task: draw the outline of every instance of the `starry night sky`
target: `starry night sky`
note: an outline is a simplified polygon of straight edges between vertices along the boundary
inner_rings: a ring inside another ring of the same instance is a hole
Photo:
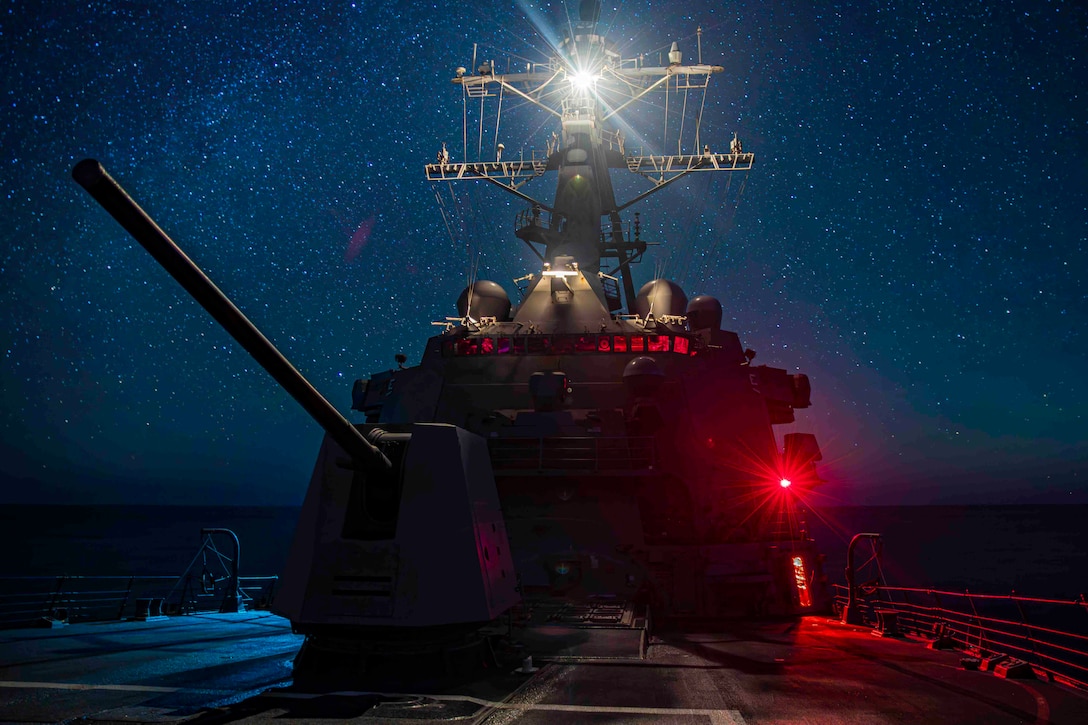
[[[493,187],[468,184],[437,190],[450,226],[422,172],[443,140],[461,158],[462,96],[449,80],[455,67],[470,65],[474,41],[497,64],[545,60],[546,40],[566,17],[561,3],[455,2],[4,2],[0,15],[0,466],[3,501],[295,504],[301,501],[321,435],[318,427],[69,177],[75,161],[96,157],[319,389],[346,413],[353,379],[392,367],[398,351],[417,361],[434,322],[450,314],[474,264],[513,293],[512,278],[537,269],[511,229],[521,202]],[[707,96],[701,139],[722,150],[736,131],[757,162],[747,176],[694,175],[640,204],[644,237],[663,243],[638,270],[640,284],[656,272],[723,301],[727,323],[762,362],[811,375],[814,401],[793,429],[818,434],[827,503],[1088,502],[1088,394],[1085,273],[1088,266],[1088,83],[1088,12],[1082,2],[982,1],[678,2],[604,4],[602,23],[627,55],[661,53],[675,39],[692,60],[701,25],[703,60],[724,65]],[[502,138],[508,157],[544,144],[543,118],[510,104]],[[555,177],[530,183],[530,192],[550,200]],[[660,123],[660,108],[649,107],[631,123]]]

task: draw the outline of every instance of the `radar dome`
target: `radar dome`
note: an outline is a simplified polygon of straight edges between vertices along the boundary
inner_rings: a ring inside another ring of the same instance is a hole
[[[470,316],[475,319],[479,319],[483,317],[494,317],[499,321],[508,321],[510,317],[511,307],[510,299],[504,289],[496,282],[485,280],[481,280],[470,285],[462,292],[457,301],[457,309],[460,317]]]
[[[655,318],[665,315],[680,316],[685,314],[688,302],[686,295],[680,286],[671,281],[659,279],[647,283],[639,290],[634,306],[634,313],[645,319],[651,312]]]
[[[665,375],[658,364],[653,358],[646,356],[640,356],[629,361],[626,365],[623,372],[623,380],[627,390],[636,396],[652,396],[664,381]]]
[[[699,295],[691,300],[687,307],[687,320],[691,331],[708,330],[720,330],[723,313],[722,304],[715,298],[708,295]]]

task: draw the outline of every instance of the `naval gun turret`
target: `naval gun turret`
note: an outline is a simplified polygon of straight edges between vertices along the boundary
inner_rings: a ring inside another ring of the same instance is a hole
[[[326,432],[273,609],[291,620],[294,629],[315,639],[349,632],[354,641],[396,639],[405,628],[428,641],[451,641],[457,644],[518,602],[514,573],[486,445],[480,437],[450,424],[426,422],[384,427],[352,425],[309,383],[108,174],[97,161],[87,159],[76,165],[72,176],[290,393]]]

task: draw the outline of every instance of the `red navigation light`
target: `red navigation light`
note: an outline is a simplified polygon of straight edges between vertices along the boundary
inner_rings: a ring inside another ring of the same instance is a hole
[[[784,489],[788,488],[792,485],[792,481],[787,478],[783,478],[779,481],[779,485]]]

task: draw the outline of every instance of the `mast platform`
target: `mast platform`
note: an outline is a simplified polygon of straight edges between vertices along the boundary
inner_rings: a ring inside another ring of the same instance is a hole
[[[715,153],[708,152],[698,155],[662,155],[626,156],[627,167],[629,171],[640,174],[656,182],[655,176],[660,179],[667,175],[679,174],[694,171],[750,171],[754,161],[754,153]]]
[[[624,156],[626,168],[631,172],[640,174],[654,181],[664,176],[695,171],[750,171],[754,162],[754,153],[706,153],[700,154]],[[428,181],[450,181],[480,179],[527,180],[543,175],[549,168],[548,159],[536,158],[531,160],[434,163],[425,165],[425,174]]]
[[[548,167],[548,160],[541,158],[527,160],[483,162],[457,162],[428,164],[424,167],[427,181],[448,181],[482,179],[501,179],[509,181],[521,179],[521,183],[544,174]]]

